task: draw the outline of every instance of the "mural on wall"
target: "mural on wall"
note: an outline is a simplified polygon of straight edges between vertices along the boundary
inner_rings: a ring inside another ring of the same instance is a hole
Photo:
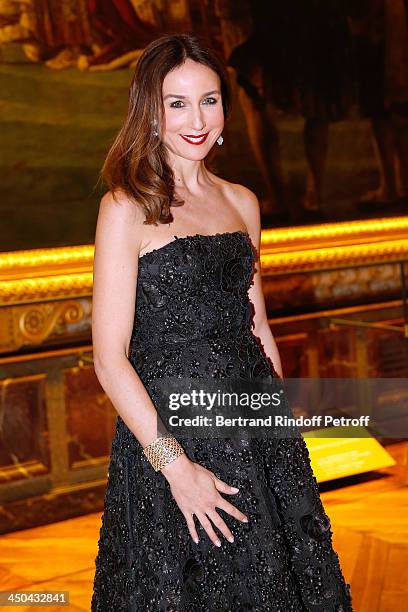
[[[235,100],[234,112],[225,130],[224,143],[211,163],[213,169],[232,181],[243,183],[255,191],[261,202],[263,227],[374,217],[408,213],[408,0],[130,0],[0,0],[0,73],[2,137],[0,147],[2,168],[0,250],[6,250],[88,243],[93,241],[100,191],[96,185],[103,160],[125,113],[129,82],[143,47],[163,32],[191,31],[206,36],[224,57],[231,71]]]

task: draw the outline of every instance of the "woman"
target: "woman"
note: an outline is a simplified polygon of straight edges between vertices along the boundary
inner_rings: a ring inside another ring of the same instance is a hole
[[[102,198],[96,232],[94,270],[93,327],[95,373],[119,413],[112,448],[92,600],[92,612],[147,611],[201,612],[250,610],[342,612],[352,610],[350,595],[331,543],[330,522],[322,507],[303,437],[261,440],[186,437],[181,444],[175,436],[158,436],[157,422],[165,413],[159,409],[158,382],[185,377],[224,380],[278,379],[282,374],[278,351],[267,321],[259,271],[260,219],[258,199],[245,187],[225,181],[209,171],[204,162],[214,144],[221,145],[224,123],[230,113],[230,92],[226,70],[216,55],[192,34],[163,36],[149,45],[139,60],[131,86],[128,114],[102,169],[110,191]]]

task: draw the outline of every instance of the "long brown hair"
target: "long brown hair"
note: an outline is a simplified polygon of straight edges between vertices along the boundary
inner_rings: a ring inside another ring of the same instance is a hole
[[[116,192],[120,189],[134,202],[142,206],[145,214],[145,224],[168,223],[174,219],[170,210],[171,206],[181,206],[185,201],[176,198],[173,172],[168,163],[165,147],[158,136],[154,135],[155,128],[161,134],[161,122],[164,111],[162,96],[162,85],[165,77],[170,71],[184,63],[187,58],[207,66],[217,73],[220,79],[222,100],[225,121],[231,114],[231,89],[228,72],[223,62],[212,48],[201,38],[189,33],[164,35],[150,43],[144,50],[138,61],[130,86],[127,116],[107,155],[100,174],[115,198]]]

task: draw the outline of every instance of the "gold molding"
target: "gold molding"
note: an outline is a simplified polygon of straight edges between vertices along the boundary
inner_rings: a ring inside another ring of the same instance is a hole
[[[15,280],[0,280],[0,306],[20,303],[43,302],[53,300],[75,297],[82,297],[92,295],[92,286],[93,276],[91,271],[86,273],[77,273],[61,275],[23,278],[19,278]]]
[[[80,274],[84,272],[88,272],[92,264],[94,249],[93,245],[75,246],[26,250],[6,252],[0,253],[0,281],[10,279],[15,280],[19,278],[26,279],[32,277],[54,276],[59,275],[63,276],[64,271],[69,274]]]
[[[344,246],[352,244],[378,242],[408,238],[408,216],[399,216],[373,219],[369,220],[361,220],[298,226],[287,228],[274,228],[262,230],[261,247],[262,252],[269,252],[273,251],[284,252],[292,250],[300,250],[330,246]]]
[[[280,253],[275,251],[273,253],[261,251],[261,265],[262,273],[266,275],[297,273],[312,271],[332,270],[341,267],[353,267],[377,263],[393,263],[408,259],[408,238],[397,240],[385,240],[367,244],[347,245],[328,247],[320,247]]]
[[[347,267],[379,263],[391,263],[408,258],[408,216],[395,217],[319,224],[310,226],[301,226],[286,228],[266,229],[262,231],[261,242],[261,266],[263,275],[269,275],[334,269],[340,267]]]
[[[51,335],[57,326],[65,326],[77,323],[81,321],[84,315],[84,311],[81,303],[77,300],[68,300],[66,301],[60,301],[53,304],[42,304],[21,306],[17,323],[18,335],[26,342],[32,344],[40,344]]]
[[[37,346],[47,342],[53,343],[57,342],[66,342],[75,335],[91,330],[91,297],[82,298],[80,297],[32,303],[2,305],[0,309],[0,353],[16,351],[25,346]]]
[[[261,265],[263,274],[269,275],[310,271],[377,263],[389,263],[408,258],[408,216],[395,217],[282,228],[263,229],[261,240]],[[92,295],[92,269],[94,245],[82,245],[58,248],[38,249],[0,253],[0,305],[36,302]]]

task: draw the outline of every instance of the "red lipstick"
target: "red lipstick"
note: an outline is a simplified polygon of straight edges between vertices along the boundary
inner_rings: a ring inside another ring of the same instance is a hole
[[[187,142],[191,144],[198,145],[204,143],[209,133],[207,131],[207,133],[196,136],[190,135],[181,135],[182,138]]]

